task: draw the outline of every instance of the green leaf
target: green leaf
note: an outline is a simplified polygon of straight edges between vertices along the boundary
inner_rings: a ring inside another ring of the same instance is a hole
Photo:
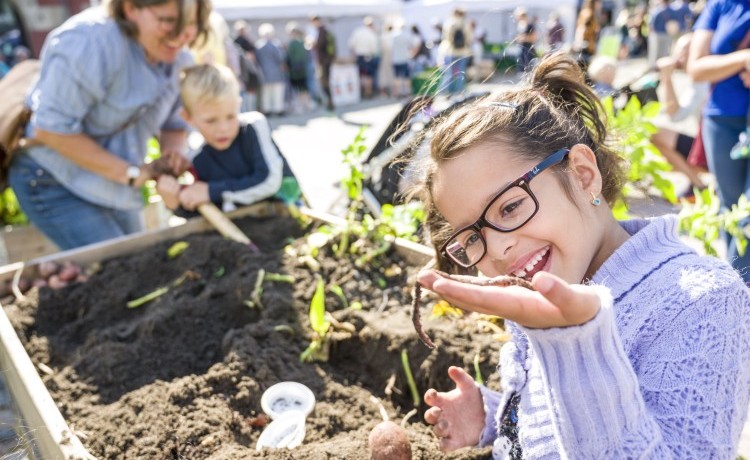
[[[167,251],[167,255],[169,259],[173,259],[182,254],[189,247],[189,243],[182,241],[178,241],[173,244]]]
[[[317,333],[319,337],[325,337],[331,324],[325,318],[325,284],[322,278],[318,277],[316,290],[311,301],[309,316],[311,328]]]

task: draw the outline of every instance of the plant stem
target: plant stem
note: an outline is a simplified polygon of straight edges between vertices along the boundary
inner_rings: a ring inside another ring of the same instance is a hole
[[[401,357],[402,363],[407,380],[411,393],[413,401],[414,406],[417,407],[420,405],[420,399],[419,395],[413,375],[410,368],[408,357],[406,350],[401,350]]]
[[[264,308],[261,301],[262,289],[262,284],[264,280],[265,276],[265,270],[261,268],[258,270],[254,288],[252,292],[249,300],[244,303],[251,308],[255,308],[256,306],[259,308]]]
[[[169,291],[169,287],[164,286],[157,289],[143,296],[136,299],[130,301],[126,303],[127,308],[136,308],[141,306],[163,295]]]
[[[475,373],[475,379],[478,384],[482,385],[484,384],[479,363],[480,354],[476,353],[473,361]]]
[[[276,273],[266,273],[264,277],[264,281],[279,282],[289,283],[291,284],[295,282],[294,276]]]

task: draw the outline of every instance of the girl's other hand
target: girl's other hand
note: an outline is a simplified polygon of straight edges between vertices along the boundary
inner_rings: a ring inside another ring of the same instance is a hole
[[[531,279],[535,291],[518,286],[482,286],[453,280],[443,277],[431,270],[424,270],[418,274],[418,283],[431,290],[453,305],[469,311],[504,317],[528,328],[548,328],[580,325],[590,320],[598,313],[601,303],[594,287],[583,285],[571,285],[558,277],[546,272],[539,272]]]
[[[441,451],[447,452],[478,444],[485,425],[485,413],[481,393],[475,381],[463,369],[451,366],[447,372],[456,385],[455,389],[448,392],[439,392],[430,388],[425,394],[424,399],[425,403],[432,407],[426,411],[424,418],[427,423],[433,425],[433,432],[439,438]]]
[[[179,195],[180,204],[186,209],[193,212],[199,205],[210,201],[208,183],[199,181],[192,184],[182,190]]]

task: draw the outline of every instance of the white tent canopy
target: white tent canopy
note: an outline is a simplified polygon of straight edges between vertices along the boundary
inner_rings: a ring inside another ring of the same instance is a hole
[[[443,21],[449,16],[454,8],[461,7],[466,11],[468,17],[476,20],[478,25],[487,32],[487,41],[492,42],[500,42],[513,40],[516,34],[512,13],[514,9],[520,6],[525,8],[530,17],[537,17],[538,32],[540,39],[544,37],[545,24],[550,13],[554,12],[558,14],[566,32],[566,41],[572,42],[574,31],[578,0],[418,0],[414,0],[404,4],[402,13],[407,22],[413,22],[418,24],[423,32],[427,31],[435,20]]]
[[[399,12],[404,4],[400,1],[396,0],[260,0],[213,0],[213,8],[229,21],[242,20],[264,20],[306,18],[313,14],[326,18],[334,18],[348,16],[385,15]]]

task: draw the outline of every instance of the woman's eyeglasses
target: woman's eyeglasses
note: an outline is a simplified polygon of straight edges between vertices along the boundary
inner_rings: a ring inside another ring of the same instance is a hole
[[[546,169],[561,162],[569,152],[569,149],[560,149],[550,155],[529,171],[499,192],[486,207],[477,221],[456,231],[441,247],[441,251],[452,261],[462,267],[469,268],[479,263],[486,253],[487,245],[481,231],[485,226],[500,232],[511,232],[525,225],[538,212],[539,204],[537,199],[529,187],[530,181]]]

